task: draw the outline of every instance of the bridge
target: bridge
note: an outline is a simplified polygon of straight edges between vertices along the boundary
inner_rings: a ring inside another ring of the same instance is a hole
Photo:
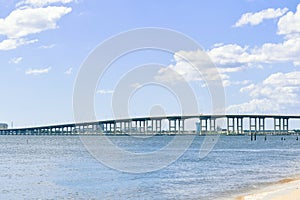
[[[273,120],[274,126],[272,133],[277,134],[287,134],[289,131],[289,119],[300,119],[300,115],[271,115],[239,114],[220,115],[216,114],[200,114],[198,115],[172,116],[140,117],[123,119],[107,120],[90,122],[74,123],[55,125],[20,128],[0,129],[0,135],[69,135],[92,134],[180,134],[189,133],[185,129],[185,120],[192,119],[197,120],[199,127],[198,134],[211,133],[218,133],[216,121],[218,119],[225,119],[226,127],[225,132],[228,134],[245,134],[245,119],[248,123],[248,132],[252,135],[257,133],[266,134],[266,119],[270,119]],[[168,125],[163,130],[162,126],[163,122]]]

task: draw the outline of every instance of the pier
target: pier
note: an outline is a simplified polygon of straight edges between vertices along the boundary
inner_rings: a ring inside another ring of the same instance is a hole
[[[257,134],[263,134],[270,133],[270,131],[266,131],[266,120],[273,120],[274,126],[271,132],[273,134],[289,134],[289,119],[300,119],[300,115],[254,115],[250,114],[230,115],[214,115],[200,114],[198,115],[174,116],[142,117],[110,120],[97,121],[93,122],[73,123],[57,125],[42,126],[21,128],[12,128],[0,129],[0,135],[69,135],[92,134],[143,134],[147,135],[156,134],[173,134],[196,133],[198,132],[194,130],[188,132],[185,128],[185,121],[191,119],[196,120],[199,124],[198,134],[204,134],[225,132],[227,134],[247,134],[251,135],[251,139],[255,139]],[[226,126],[226,130],[218,130],[216,119],[225,119]],[[162,123],[166,124],[166,126],[163,130]],[[248,123],[248,127],[245,127],[246,120]]]

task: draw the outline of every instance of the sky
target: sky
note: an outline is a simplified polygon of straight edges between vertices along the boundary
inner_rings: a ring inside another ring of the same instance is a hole
[[[204,50],[218,69],[224,87],[226,108],[226,113],[298,114],[300,110],[300,2],[295,0],[284,1],[270,0],[178,1],[123,1],[75,0],[0,0],[0,87],[1,91],[0,106],[0,122],[13,123],[14,127],[22,127],[73,122],[73,93],[76,79],[83,63],[90,53],[102,42],[122,32],[134,29],[148,27],[157,27],[177,31],[195,40]],[[105,75],[99,82],[95,95],[95,112],[98,120],[113,118],[112,99],[116,86],[124,75],[137,66],[147,63],[159,63],[164,65],[161,76],[165,81],[176,82],[176,78],[169,74],[167,69],[171,69],[184,76],[193,89],[199,104],[199,113],[211,113],[210,93],[203,82],[194,76],[195,71],[186,63],[178,58],[179,54],[192,58],[195,63],[200,51],[170,53],[146,50],[124,56],[113,63]],[[140,87],[137,83],[135,92],[128,104],[130,116],[146,116],[152,113],[177,114],[180,110],[180,105],[171,92],[159,86],[151,85]]]

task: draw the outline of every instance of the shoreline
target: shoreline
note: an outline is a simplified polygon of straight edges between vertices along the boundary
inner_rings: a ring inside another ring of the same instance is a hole
[[[300,198],[300,177],[299,175],[292,178],[287,178],[280,180],[260,189],[249,191],[251,192],[245,193],[234,198],[236,200],[299,200]]]

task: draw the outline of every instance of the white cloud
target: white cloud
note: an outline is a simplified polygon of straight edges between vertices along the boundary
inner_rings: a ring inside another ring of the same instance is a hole
[[[16,4],[17,7],[22,6],[28,6],[37,7],[41,7],[52,4],[58,3],[65,4],[73,2],[73,0],[24,0]]]
[[[276,100],[276,102],[281,104],[288,103],[298,103],[299,101],[296,94],[300,92],[300,71],[294,71],[296,72],[282,73],[276,73],[271,75],[260,84],[256,85],[252,84],[246,87],[241,89],[241,92],[248,92],[251,98],[260,98],[262,97]]]
[[[278,24],[278,34],[282,34],[286,35],[291,34],[299,34],[300,32],[300,4],[298,4],[297,9],[295,13],[291,12],[291,11],[289,12],[284,16],[279,19]]]
[[[211,61],[208,56],[207,53],[201,50],[197,50],[195,51],[179,51],[174,54],[174,58],[175,64],[172,64],[165,68],[163,68],[159,71],[159,75],[164,77],[160,79],[168,81],[173,81],[173,79],[182,80],[183,78],[187,81],[196,81],[205,79],[206,80],[216,80],[220,77],[217,69],[215,65]]]
[[[12,11],[8,16],[4,18],[0,18],[0,35],[2,35],[6,38],[0,42],[0,50],[10,50],[15,49],[20,46],[33,43],[39,40],[36,39],[29,40],[24,37],[32,34],[36,34],[50,29],[54,29],[58,28],[57,22],[65,15],[71,12],[73,10],[69,7],[57,6],[49,6],[47,7],[30,7],[18,8]]]
[[[51,67],[46,68],[34,69],[29,68],[31,69],[26,70],[25,74],[28,75],[37,75],[49,73],[49,72],[51,69]]]
[[[65,71],[65,74],[69,75],[73,73],[72,72],[73,68],[71,67],[69,68]]]
[[[216,43],[212,46],[215,47],[223,46],[225,44],[223,43]]]
[[[243,14],[239,20],[235,23],[234,27],[238,27],[246,25],[246,24],[257,25],[263,22],[263,20],[268,19],[274,19],[283,16],[288,10],[287,8],[279,9],[281,8],[276,9],[272,8],[270,8],[260,11],[261,12],[251,13],[251,12]]]
[[[133,83],[135,84],[131,84],[131,87],[137,90],[138,89],[142,87],[143,85],[139,83]]]
[[[228,74],[237,72],[242,71],[249,67],[245,65],[237,67],[216,67],[210,60],[207,54],[204,51],[199,50],[195,51],[179,51],[174,54],[174,58],[175,64],[173,64],[161,69],[156,77],[159,80],[165,82],[173,82],[185,80],[186,81],[202,81],[202,86],[205,87],[206,85],[205,81],[214,81],[218,80],[223,81],[223,86],[227,86],[239,84],[246,84],[242,81],[229,81],[230,77]]]
[[[249,62],[249,53],[246,51],[250,48],[246,46],[244,47],[242,47],[236,44],[226,44],[228,45],[219,46],[208,51],[208,54],[212,60],[214,62],[217,64],[224,65],[236,63],[245,63]]]
[[[227,110],[227,113],[234,113],[238,114],[245,113],[247,114],[252,113],[274,113],[278,112],[280,109],[279,105],[268,99],[252,99],[251,101],[240,104],[234,105],[229,106],[226,110]]]
[[[28,40],[23,38],[18,38],[16,39],[7,39],[0,42],[0,50],[10,50],[15,49],[20,46],[28,44],[30,44],[34,43],[38,41],[37,39],[32,40]]]
[[[287,62],[291,62],[295,65],[300,65],[300,37],[294,37],[287,39],[281,43],[266,43],[259,47],[249,48],[251,47],[245,46],[243,47],[236,44],[229,44],[214,48],[208,51],[208,55],[211,57],[212,61],[218,65],[233,65],[231,64],[238,65],[256,65],[262,63],[270,63]]]
[[[280,18],[277,25],[278,27],[278,34],[282,34],[285,36],[283,42],[277,43],[266,43],[260,46],[251,48],[248,46],[241,46],[237,44],[218,45],[208,51],[209,55],[214,62],[219,65],[230,65],[232,64],[237,65],[246,64],[250,65],[264,63],[273,63],[292,62],[296,66],[300,66],[300,4],[298,4],[296,13],[289,12],[281,17]],[[284,9],[280,12],[278,9],[273,12],[284,13]]]
[[[229,106],[228,111],[231,112],[237,112],[241,113],[250,112],[285,112],[291,108],[299,108],[300,104],[300,71],[293,71],[295,72],[283,73],[279,72],[271,75],[264,80],[260,83],[256,84],[251,84],[247,86],[240,89],[240,92],[248,94],[251,99],[249,102],[244,103],[236,105]],[[294,109],[293,112],[299,112],[299,109]]]
[[[102,95],[103,94],[111,94],[115,91],[113,90],[107,90],[101,89],[103,90],[98,90],[97,93]]]
[[[241,46],[237,44],[225,44],[219,43],[213,46],[212,50],[207,50],[206,52],[214,63],[216,64],[224,86],[243,84],[243,82],[231,80],[229,74],[247,70],[247,69],[255,67],[262,68],[263,64],[284,63],[291,62],[296,66],[300,65],[300,35],[295,35],[283,38],[284,40],[278,43],[266,43],[260,46],[253,47],[247,46]],[[188,81],[213,80],[217,79],[216,72],[204,67],[199,76],[199,71],[191,65],[199,66],[203,65],[205,66],[208,59],[204,56],[205,52],[199,51],[180,51],[174,54],[174,58],[175,64],[170,65],[166,68],[161,69],[157,78],[167,81],[179,81],[180,79],[179,75],[183,77]],[[268,9],[253,15],[254,17],[261,16],[270,18],[272,12],[277,13],[278,16],[283,15],[288,9],[282,9],[270,10]],[[297,11],[294,15],[293,23],[296,19],[300,22],[296,16],[300,13],[300,3],[297,10]],[[288,15],[284,15],[279,20],[278,25],[283,23],[283,19]],[[186,60],[182,59],[180,56],[187,58],[191,63],[186,62]],[[201,84],[205,86],[205,83]]]
[[[55,47],[57,45],[55,44],[51,44],[49,45],[44,45],[40,46],[40,48],[45,49],[50,49]]]
[[[245,70],[245,69],[249,67],[245,66],[240,66],[238,67],[229,67],[223,68],[219,67],[218,70],[219,72],[223,74],[224,73],[233,73]]]
[[[46,30],[53,29],[57,28],[57,21],[63,16],[71,12],[72,8],[62,7],[50,6],[43,8],[37,8],[17,9],[13,11],[5,18],[0,18],[0,34],[8,37],[9,38],[20,38],[26,36],[30,34],[39,33]]]
[[[8,62],[14,64],[19,64],[23,59],[23,57],[16,57],[14,58],[13,58]]]

